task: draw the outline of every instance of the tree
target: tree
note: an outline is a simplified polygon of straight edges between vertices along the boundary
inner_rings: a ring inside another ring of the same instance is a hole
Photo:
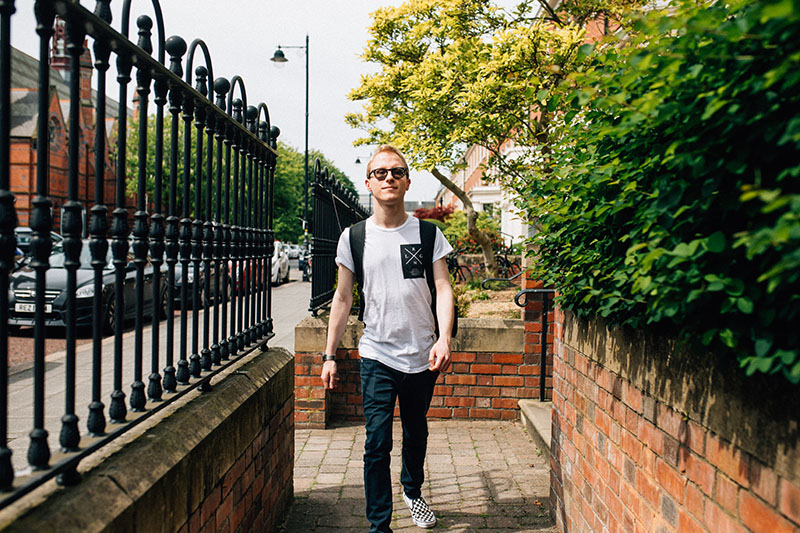
[[[619,5],[636,5],[642,2],[624,0],[604,2],[572,1],[560,16],[548,8],[540,18],[534,9],[540,3],[524,0],[513,11],[504,11],[483,0],[413,0],[396,7],[381,8],[375,12],[364,59],[379,66],[380,72],[362,77],[361,85],[350,93],[351,100],[366,100],[364,112],[347,116],[348,123],[368,133],[359,142],[364,144],[393,143],[405,152],[414,165],[428,170],[463,203],[467,215],[469,235],[480,245],[488,269],[496,275],[496,263],[490,237],[476,226],[477,214],[469,197],[445,175],[442,169],[451,173],[463,166],[461,159],[466,149],[472,145],[484,146],[494,153],[493,164],[499,167],[484,174],[490,181],[496,171],[517,175],[528,175],[517,161],[520,147],[547,146],[546,129],[555,108],[549,100],[550,94],[581,57],[579,52],[585,41],[584,23],[602,17],[619,27]],[[502,149],[511,141],[518,147],[513,157],[503,157]]]
[[[284,143],[278,142],[278,163],[275,173],[275,210],[274,215],[275,223],[274,227],[276,238],[283,241],[298,242],[302,239],[303,233],[302,221],[304,212],[304,198],[303,194],[304,172],[304,154],[298,150]],[[344,184],[347,189],[357,193],[355,186],[350,179],[318,150],[309,150],[309,217],[313,219],[313,201],[314,163],[318,158],[322,168],[328,168],[329,173],[334,176]]]
[[[274,179],[274,230],[276,239],[286,241],[295,241],[303,235],[302,221],[303,207],[304,154],[284,143],[278,142],[278,159]],[[127,135],[126,168],[127,175],[126,192],[133,197],[137,194],[139,161],[138,149],[139,121],[135,119],[130,121]],[[155,115],[149,117],[147,126],[146,191],[149,201],[153,201],[155,178],[155,142],[156,120]],[[164,159],[162,167],[162,210],[167,213],[169,192],[171,132],[169,125],[172,117],[166,117],[164,132]],[[312,149],[309,153],[310,174],[309,195],[312,191],[314,160],[320,159],[322,166],[326,167],[351,190],[356,192],[355,187],[350,179],[318,151]],[[184,167],[183,166],[183,125],[179,130],[177,166],[176,208],[179,216],[182,212]],[[193,127],[192,134],[191,181],[189,185],[189,211],[191,217],[194,213],[194,198],[197,143],[197,132]],[[212,191],[212,210],[216,204],[216,187]],[[213,158],[212,175],[216,175],[216,158]],[[204,158],[207,147],[207,138],[204,134]],[[205,161],[201,172],[206,173]],[[309,216],[311,216],[312,206],[310,201]],[[205,196],[201,200],[204,209]],[[201,179],[202,184],[208,183],[205,179]],[[216,143],[214,149],[216,154]]]

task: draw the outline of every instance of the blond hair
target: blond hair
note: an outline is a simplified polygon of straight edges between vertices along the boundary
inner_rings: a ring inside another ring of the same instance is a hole
[[[382,153],[388,152],[393,153],[399,157],[403,162],[404,167],[408,170],[408,165],[402,153],[397,148],[392,145],[388,144],[384,144],[377,147],[367,164],[366,173],[367,180],[369,179],[372,166],[374,160],[376,156]]]

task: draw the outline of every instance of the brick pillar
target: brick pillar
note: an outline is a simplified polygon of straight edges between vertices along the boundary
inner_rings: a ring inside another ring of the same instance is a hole
[[[322,386],[320,375],[322,364],[320,357],[320,353],[296,352],[295,357],[295,422],[297,426],[311,428],[326,428],[328,420],[328,411],[329,395]]]
[[[532,386],[539,390],[541,379],[543,323],[542,319],[543,303],[541,294],[530,294],[523,312],[523,318],[525,322],[524,353],[524,364],[533,365]],[[553,294],[547,294],[548,302],[548,312],[546,317],[547,325],[547,335],[544,341],[546,346],[545,369],[545,399],[552,400],[552,386],[554,342],[554,338],[560,330],[557,326],[556,321],[557,313],[553,301]],[[542,281],[530,279],[525,276],[523,283],[523,289],[541,289],[545,286]]]

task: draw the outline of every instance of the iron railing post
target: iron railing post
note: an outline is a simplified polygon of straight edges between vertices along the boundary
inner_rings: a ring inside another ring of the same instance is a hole
[[[11,79],[10,21],[15,9],[13,0],[1,0],[0,5],[0,160],[2,164],[0,171],[0,415],[0,489],[7,490],[13,485],[14,472],[11,462],[11,451],[8,447],[8,354],[8,299],[9,276],[15,261],[16,238],[14,232],[16,225],[16,212],[14,208],[14,197],[10,190],[10,155],[11,103],[10,99]],[[52,12],[37,3],[37,17],[39,24],[40,42],[45,43],[48,28],[41,27],[48,17],[52,26]],[[43,375],[43,345],[41,351],[34,361],[40,361],[40,371]],[[40,78],[40,105],[43,91],[46,99],[47,90],[42,90]],[[43,121],[40,116],[39,127],[42,132]],[[41,179],[41,160],[38,168]],[[37,269],[37,283],[40,276]],[[44,129],[48,125],[45,120]],[[39,155],[44,151],[40,148]]]

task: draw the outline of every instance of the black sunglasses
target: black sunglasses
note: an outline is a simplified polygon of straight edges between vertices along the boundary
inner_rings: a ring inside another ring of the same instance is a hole
[[[369,174],[368,177],[375,177],[377,180],[382,181],[387,177],[389,172],[391,172],[392,177],[399,180],[405,177],[408,173],[408,169],[403,167],[395,167],[390,169],[380,168],[373,169]]]

